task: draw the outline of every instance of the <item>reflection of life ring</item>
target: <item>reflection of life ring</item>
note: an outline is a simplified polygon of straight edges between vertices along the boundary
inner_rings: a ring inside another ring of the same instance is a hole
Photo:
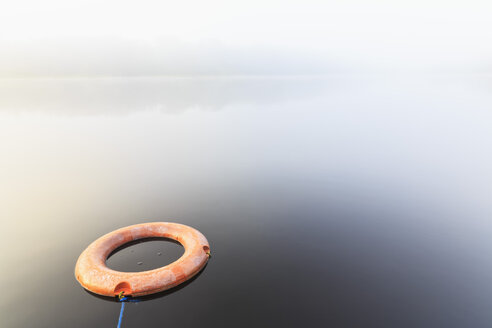
[[[155,222],[151,223],[139,224],[119,229],[102,236],[87,247],[80,256],[76,264],[75,271],[76,278],[83,287],[92,292],[100,295],[109,296],[121,295],[122,291],[126,296],[139,296],[151,294],[166,290],[182,283],[197,274],[206,264],[210,255],[209,243],[202,233],[193,228],[181,224],[164,222]],[[185,249],[183,256],[171,264],[157,269],[140,272],[118,272],[107,267],[105,262],[109,254],[120,246],[135,240],[150,237],[160,237],[174,239],[183,245]]]

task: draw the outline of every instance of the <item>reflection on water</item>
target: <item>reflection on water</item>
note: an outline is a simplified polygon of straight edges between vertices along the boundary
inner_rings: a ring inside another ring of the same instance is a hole
[[[191,108],[197,108],[215,111],[231,104],[241,104],[248,105],[286,102],[315,95],[330,81],[318,78],[133,78],[129,79],[113,78],[87,79],[0,79],[0,110],[13,112],[20,111],[51,113],[59,115],[76,116],[101,114],[117,116],[147,110],[155,110],[168,113],[178,113]]]
[[[488,327],[492,320],[489,301],[492,264],[490,257],[492,162],[492,100],[487,81],[470,78],[353,78],[319,79],[195,79],[5,80],[0,82],[0,214],[3,229],[0,313],[4,327],[116,326],[119,312],[118,304],[85,292],[72,275],[77,258],[87,245],[105,233],[127,225],[157,220],[178,222],[198,228],[208,238],[214,255],[201,275],[184,287],[126,308],[123,327],[162,326],[248,327],[252,326],[391,327]],[[122,270],[139,270],[139,260],[153,267],[170,262],[182,252],[179,246],[159,252],[158,241],[127,247],[109,259]],[[169,258],[158,259],[157,252],[169,254]]]

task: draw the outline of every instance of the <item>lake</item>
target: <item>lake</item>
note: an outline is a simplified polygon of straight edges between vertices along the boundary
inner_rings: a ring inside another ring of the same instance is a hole
[[[88,293],[75,281],[74,268],[78,256],[92,241],[117,228],[150,221],[166,221],[187,224],[201,231],[210,242],[212,257],[203,271],[191,283],[126,306],[121,327],[490,327],[492,320],[491,301],[492,251],[492,79],[481,76],[378,76],[305,77],[28,79],[0,80],[0,216],[3,234],[0,313],[1,327],[116,327],[121,304]],[[180,245],[162,240],[152,240],[122,249],[107,260],[108,266],[121,271],[138,271],[161,267],[179,258],[184,251]]]

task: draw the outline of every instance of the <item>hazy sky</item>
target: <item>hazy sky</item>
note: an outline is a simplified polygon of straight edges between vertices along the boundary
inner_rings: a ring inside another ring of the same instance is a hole
[[[369,70],[425,70],[455,72],[484,72],[492,68],[492,5],[490,1],[471,0],[467,1],[420,0],[410,1],[312,0],[294,1],[253,0],[247,1],[123,1],[3,0],[0,5],[0,76],[37,75],[94,75],[215,74],[304,74]]]

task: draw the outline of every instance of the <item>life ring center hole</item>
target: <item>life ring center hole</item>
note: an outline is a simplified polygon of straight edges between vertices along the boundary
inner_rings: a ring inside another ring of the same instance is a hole
[[[122,272],[138,272],[156,269],[167,265],[179,259],[184,253],[184,247],[179,243],[171,239],[163,238],[153,238],[155,237],[136,240],[121,246],[116,249],[110,254],[106,260],[106,265],[111,269]]]

